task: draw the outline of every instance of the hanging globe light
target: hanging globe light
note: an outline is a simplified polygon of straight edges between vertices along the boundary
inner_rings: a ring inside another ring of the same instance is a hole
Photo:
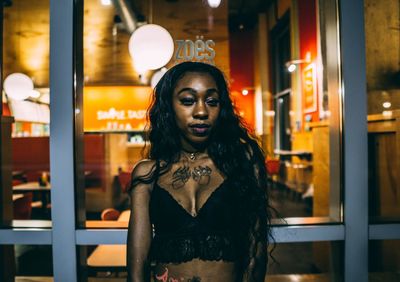
[[[29,96],[33,98],[39,98],[41,94],[38,90],[33,89],[33,91],[32,89],[29,93]]]
[[[8,97],[9,97],[16,100],[23,100],[29,97],[34,87],[33,83],[30,77],[22,73],[13,73],[6,77],[4,81],[4,90]]]
[[[166,29],[158,25],[152,24],[146,24],[136,29],[132,34],[129,41],[129,52],[133,60],[135,69],[140,73],[142,73],[147,70],[153,70],[158,69],[164,66],[169,62],[173,55],[174,49],[174,43],[171,35]]]
[[[212,8],[218,8],[221,2],[221,0],[208,0],[208,5]]]
[[[167,69],[166,68],[162,68],[162,69],[158,71],[153,74],[151,79],[151,83],[150,83],[152,88],[154,89],[157,84],[159,81],[167,71]]]

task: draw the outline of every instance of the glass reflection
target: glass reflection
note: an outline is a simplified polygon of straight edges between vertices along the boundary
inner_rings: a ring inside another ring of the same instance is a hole
[[[10,128],[3,127],[2,140],[1,144],[4,157],[2,161],[2,185],[3,201],[2,205],[7,210],[3,219],[5,225],[23,226],[32,225],[34,221],[24,223],[23,220],[50,220],[51,214],[50,191],[51,191],[49,157],[49,125],[50,119],[49,94],[49,1],[42,1],[35,3],[28,1],[17,0],[6,3],[3,9],[3,59],[2,120],[6,120]]]
[[[83,96],[84,132],[84,164],[87,175],[85,183],[85,202],[87,219],[97,221],[100,225],[115,224],[110,221],[101,221],[101,213],[108,209],[114,209],[121,213],[129,207],[123,179],[141,157],[146,135],[146,110],[149,105],[155,78],[161,76],[166,69],[144,70],[137,65],[129,52],[129,42],[132,32],[149,23],[164,27],[174,40],[174,53],[166,68],[184,60],[205,60],[216,65],[226,73],[234,103],[242,117],[257,135],[267,155],[266,166],[270,176],[271,200],[280,217],[318,217],[319,222],[341,222],[340,127],[340,83],[337,29],[336,1],[279,1],[252,6],[255,2],[222,1],[218,7],[212,8],[203,1],[180,2],[170,1],[135,1],[123,12],[118,6],[102,4],[99,0],[85,1],[84,26],[84,83]]]
[[[384,3],[374,0],[366,0],[364,4],[365,23],[366,53],[367,94],[368,122],[369,184],[369,213],[371,222],[400,221],[400,194],[399,188],[400,180],[398,172],[400,168],[399,156],[400,150],[400,134],[398,129],[400,122],[400,73],[398,65],[400,58],[399,26],[400,17],[398,12],[400,5],[397,0]],[[388,20],[381,22],[383,17]]]

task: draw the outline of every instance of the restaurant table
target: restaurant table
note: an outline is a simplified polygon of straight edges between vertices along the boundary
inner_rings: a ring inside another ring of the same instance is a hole
[[[111,221],[97,220],[87,220],[85,224],[85,227],[89,229],[118,229],[127,228],[128,226],[128,222],[123,221],[109,220]]]
[[[25,196],[23,195],[25,194],[19,194],[21,193],[17,194],[13,194],[13,198],[12,196],[13,201],[15,201]]]
[[[289,156],[287,157],[295,156],[301,159],[304,159],[310,161],[312,157],[312,152],[308,151],[294,150],[280,150],[276,149],[275,151],[274,149],[274,154],[284,157]]]
[[[119,271],[124,271],[126,266],[126,244],[122,245],[98,245],[88,258],[87,265],[92,268],[99,271],[104,270],[110,271],[111,270],[118,272]],[[101,227],[101,222],[103,225],[103,227],[110,227],[110,223],[114,223],[120,227],[127,227],[130,216],[130,210],[124,210],[116,221],[101,221],[96,221],[97,227]],[[89,224],[95,221],[87,221],[86,227],[90,227],[88,226],[94,227],[94,224]]]
[[[117,273],[121,271],[126,271],[126,255],[127,257],[126,249],[126,245],[125,244],[121,245],[100,245],[96,247],[87,260],[87,264],[89,268],[89,271],[94,271],[95,274],[98,271],[111,271]]]
[[[30,192],[37,192],[41,194],[41,196],[42,208],[45,210],[47,208],[47,204],[49,201],[48,197],[51,189],[51,184],[49,183],[48,182],[46,186],[40,186],[38,182],[36,181],[32,181],[34,182],[29,182],[16,185],[13,186],[13,193]]]
[[[122,211],[122,212],[118,218],[117,221],[122,222],[128,222],[130,217],[130,210],[126,210]]]
[[[130,210],[124,210],[120,215],[117,220],[87,220],[86,223],[86,228],[96,229],[99,228],[127,228],[130,216]]]
[[[49,183],[45,186],[40,186],[38,182],[36,181],[31,181],[33,182],[28,182],[16,185],[13,186],[13,192],[28,192],[33,191],[31,192],[42,191],[50,191],[51,187],[50,183]]]

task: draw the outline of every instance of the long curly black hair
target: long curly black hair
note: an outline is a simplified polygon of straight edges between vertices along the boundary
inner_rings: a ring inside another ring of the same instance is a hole
[[[257,279],[258,273],[265,273],[267,258],[267,249],[270,236],[270,222],[271,216],[269,210],[267,187],[267,178],[264,153],[258,144],[257,140],[237,113],[229,94],[227,83],[223,74],[219,69],[212,65],[198,62],[185,62],[176,65],[166,72],[155,88],[151,105],[148,111],[150,148],[148,152],[148,158],[156,161],[154,168],[151,173],[139,181],[150,183],[169,169],[174,162],[178,161],[182,148],[180,142],[180,133],[175,121],[175,115],[172,105],[172,94],[178,81],[188,72],[207,73],[215,80],[219,91],[220,111],[216,126],[210,136],[207,146],[207,152],[217,167],[233,184],[232,192],[240,199],[238,208],[241,212],[237,231],[243,258],[239,265],[242,275],[247,275],[251,281],[262,281]]]

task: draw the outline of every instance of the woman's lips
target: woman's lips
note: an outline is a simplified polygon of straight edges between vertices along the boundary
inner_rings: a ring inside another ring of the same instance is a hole
[[[207,134],[210,128],[210,126],[205,124],[197,124],[195,125],[191,125],[190,127],[192,131],[195,135],[199,135],[202,136]]]

